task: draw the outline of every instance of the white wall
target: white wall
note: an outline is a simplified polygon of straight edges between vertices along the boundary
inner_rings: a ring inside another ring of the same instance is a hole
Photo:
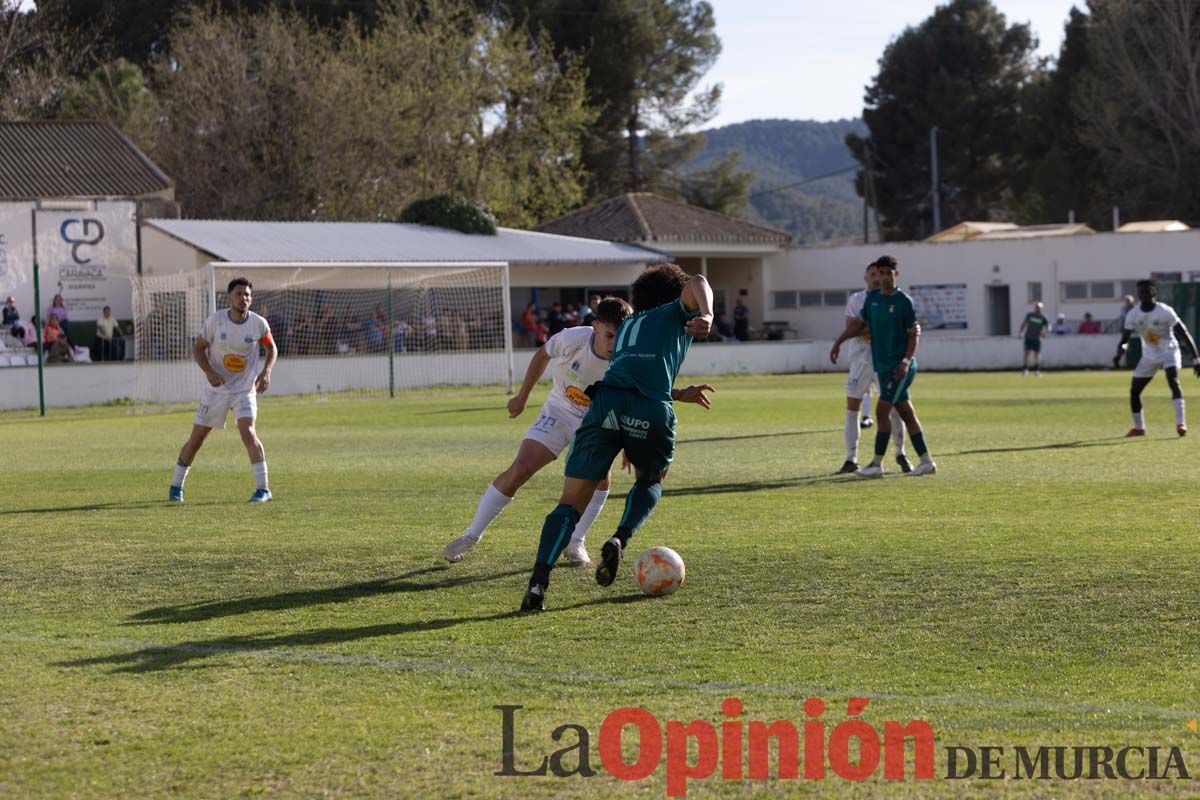
[[[159,402],[197,402],[204,383],[198,369],[189,362],[149,365],[139,374],[134,363],[54,365],[45,369],[47,406],[56,407],[103,403],[152,391]],[[683,375],[790,373],[844,370],[846,365],[830,366],[827,356],[833,340],[693,345],[682,368]],[[281,360],[273,373],[272,395],[289,395],[363,388],[384,389],[388,386],[386,359],[378,356]],[[922,338],[917,360],[922,370],[988,370],[1018,368],[1021,362],[1021,341],[1015,338],[991,337]],[[437,355],[408,355],[396,361],[396,385],[401,388],[439,383],[449,377],[465,383],[502,384],[506,373],[498,356],[485,354]],[[1050,368],[1107,366],[1115,350],[1117,338],[1108,336],[1050,336],[1043,348],[1043,365]],[[36,367],[0,368],[0,409],[35,408],[38,402]],[[514,354],[514,381],[518,386],[535,350],[520,350]]]
[[[968,298],[968,336],[987,334],[987,285],[1009,285],[1011,330],[1015,334],[1030,307],[1027,301],[1027,283],[1041,281],[1046,315],[1052,319],[1060,312],[1075,321],[1089,311],[1100,321],[1116,319],[1120,298],[1067,301],[1060,299],[1060,284],[1073,281],[1130,280],[1148,277],[1151,272],[1171,271],[1187,273],[1200,270],[1200,230],[1168,233],[1115,233],[1011,240],[938,243],[919,242],[804,248],[782,251],[770,259],[768,269],[771,290],[831,290],[862,286],[864,267],[883,253],[891,254],[899,260],[902,288],[909,285],[967,283]],[[765,311],[765,319],[790,321],[802,338],[834,336],[844,327],[843,309],[823,307],[814,309]],[[929,337],[964,335],[962,331],[928,331]]]
[[[142,267],[144,275],[161,275],[192,271],[204,268],[212,259],[206,254],[196,248],[177,239],[163,231],[148,224],[143,224],[141,229],[142,243]]]

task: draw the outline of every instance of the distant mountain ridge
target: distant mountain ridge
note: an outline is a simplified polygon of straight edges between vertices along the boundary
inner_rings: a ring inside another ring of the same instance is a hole
[[[863,134],[867,131],[861,120],[851,119],[823,122],[804,120],[769,119],[749,121],[707,130],[705,147],[690,164],[688,168],[706,168],[735,150],[741,153],[739,168],[754,174],[747,219],[791,232],[800,244],[862,235],[862,201],[854,190],[854,170],[792,188],[761,194],[761,192],[833,172],[856,164],[844,142],[845,135],[850,132]]]

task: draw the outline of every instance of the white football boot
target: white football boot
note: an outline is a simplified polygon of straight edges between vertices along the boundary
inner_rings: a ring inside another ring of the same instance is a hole
[[[930,457],[926,456],[912,469],[911,476],[931,475],[936,473],[937,467],[934,461]]]
[[[479,538],[473,537],[468,533],[464,533],[445,546],[443,553],[443,557],[450,563],[459,563],[463,558],[478,542]]]
[[[563,552],[563,557],[570,566],[586,567],[591,565],[592,563],[582,540],[573,540],[568,545]]]
[[[856,474],[859,478],[882,478],[884,471],[881,464],[872,462],[872,463],[859,469]]]

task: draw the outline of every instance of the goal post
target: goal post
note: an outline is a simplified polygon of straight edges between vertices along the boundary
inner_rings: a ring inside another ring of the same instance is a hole
[[[192,360],[191,349],[207,315],[228,307],[226,287],[234,277],[244,276],[254,285],[252,310],[268,319],[281,361],[273,374],[271,394],[312,394],[349,393],[366,396],[394,396],[405,389],[457,385],[503,385],[511,393],[514,387],[511,295],[508,262],[396,262],[212,262],[196,272],[138,278],[135,283],[134,311],[138,369],[134,400],[141,403],[191,401],[199,397],[205,379]]]

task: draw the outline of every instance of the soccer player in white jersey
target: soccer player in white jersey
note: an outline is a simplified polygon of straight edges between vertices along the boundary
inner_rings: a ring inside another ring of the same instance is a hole
[[[184,499],[184,483],[194,458],[212,429],[225,427],[228,411],[233,411],[241,438],[249,456],[256,487],[248,502],[266,502],[271,500],[264,449],[255,429],[257,394],[267,391],[278,352],[268,324],[263,317],[249,310],[252,300],[252,284],[243,276],[230,281],[227,291],[230,308],[216,312],[207,318],[193,348],[193,357],[208,381],[197,412],[191,435],[180,451],[169,491],[169,500],[182,503]],[[256,372],[261,347],[266,351],[261,371]]]
[[[862,428],[869,428],[870,391],[873,384],[878,389],[869,340],[869,333],[864,329],[863,333],[847,338],[847,345],[849,369],[846,385],[846,407],[844,429],[844,442],[846,450],[846,460],[836,474],[852,474],[858,471],[857,456],[860,426],[859,419],[860,409],[866,406]],[[873,264],[867,266],[864,276],[866,289],[850,294],[845,311],[847,333],[852,325],[856,328],[868,292],[880,288],[880,280],[876,268]],[[904,473],[910,473],[911,467],[904,451],[904,424],[894,406],[890,413],[892,437],[897,449],[896,461]],[[840,346],[835,342],[830,354],[831,361],[836,364],[839,356]]]
[[[1146,429],[1140,394],[1161,366],[1172,394],[1176,417],[1176,427],[1179,437],[1187,433],[1184,399],[1177,375],[1181,366],[1180,338],[1188,345],[1193,357],[1193,366],[1196,376],[1200,378],[1200,353],[1190,333],[1171,306],[1157,302],[1157,286],[1151,279],[1137,282],[1137,293],[1140,304],[1125,315],[1122,337],[1113,363],[1116,368],[1125,353],[1129,339],[1136,333],[1142,340],[1142,355],[1133,372],[1130,395],[1133,426],[1125,436],[1130,437],[1145,436]]]
[[[551,337],[533,356],[519,391],[508,403],[509,418],[518,417],[525,409],[530,394],[548,367],[552,366],[553,387],[537,418],[525,434],[513,463],[490,484],[479,502],[473,519],[464,533],[445,546],[443,556],[448,562],[457,563],[480,541],[487,527],[511,501],[519,488],[541,469],[555,460],[571,441],[591,402],[584,390],[602,378],[608,366],[617,328],[633,310],[623,299],[608,296],[597,305],[591,326],[567,328]],[[606,477],[596,489],[564,555],[568,562],[577,565],[591,564],[583,542],[589,526],[601,511],[608,495],[609,481]]]

